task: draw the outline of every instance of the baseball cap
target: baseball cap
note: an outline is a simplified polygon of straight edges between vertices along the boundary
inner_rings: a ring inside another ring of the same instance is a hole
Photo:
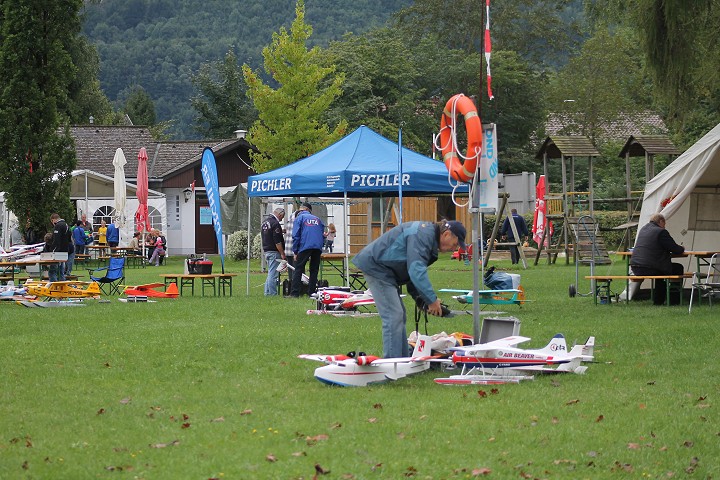
[[[311,212],[312,212],[312,208],[311,204],[307,202],[303,202],[300,206],[306,209]]]
[[[458,239],[458,243],[460,248],[465,249],[466,247],[465,240],[466,234],[466,230],[464,226],[461,222],[455,221],[446,221],[445,224],[446,229],[452,232]]]

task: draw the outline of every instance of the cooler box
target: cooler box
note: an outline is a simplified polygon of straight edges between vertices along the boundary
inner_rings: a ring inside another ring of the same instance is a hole
[[[66,252],[42,252],[40,255],[41,260],[50,260],[67,261],[68,259],[68,253]]]
[[[483,319],[479,341],[479,343],[486,343],[510,336],[518,336],[520,332],[521,322],[518,318],[511,316],[507,317],[487,317]]]
[[[212,274],[212,268],[213,262],[209,260],[195,259],[187,259],[188,274]]]

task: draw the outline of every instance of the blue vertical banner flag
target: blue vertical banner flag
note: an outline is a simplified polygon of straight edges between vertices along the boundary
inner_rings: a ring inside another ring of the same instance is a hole
[[[215,158],[212,149],[206,147],[203,152],[201,167],[201,171],[212,216],[212,222],[216,235],[218,245],[218,249],[221,261],[222,273],[224,273],[224,248],[222,238],[222,223],[220,209],[220,198],[219,185]]]
[[[497,139],[496,124],[483,124],[483,138],[482,155],[478,167],[478,186],[480,195],[479,202],[479,208],[483,209],[484,213],[494,213],[497,209],[498,205],[499,179],[499,173],[497,151]]]

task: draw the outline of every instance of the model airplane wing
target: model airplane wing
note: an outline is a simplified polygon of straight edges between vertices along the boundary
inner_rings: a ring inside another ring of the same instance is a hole
[[[470,352],[478,352],[500,348],[505,348],[514,346],[532,339],[528,337],[518,336],[509,336],[486,343],[473,345],[464,347],[454,347],[449,350],[452,350]]]

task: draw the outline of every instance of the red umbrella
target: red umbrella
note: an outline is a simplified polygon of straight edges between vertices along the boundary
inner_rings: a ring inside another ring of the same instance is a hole
[[[533,239],[539,246],[542,240],[547,221],[546,217],[547,209],[545,199],[545,176],[541,174],[536,189],[536,199],[533,225],[532,229],[533,235]],[[545,246],[549,246],[549,238],[552,234],[552,226],[550,225],[549,235],[546,236],[545,241]]]
[[[149,222],[147,201],[148,197],[148,182],[147,163],[148,157],[145,147],[142,147],[138,154],[137,188],[137,196],[139,203],[138,209],[135,214],[135,218],[136,230],[142,232],[149,231],[151,227]]]

